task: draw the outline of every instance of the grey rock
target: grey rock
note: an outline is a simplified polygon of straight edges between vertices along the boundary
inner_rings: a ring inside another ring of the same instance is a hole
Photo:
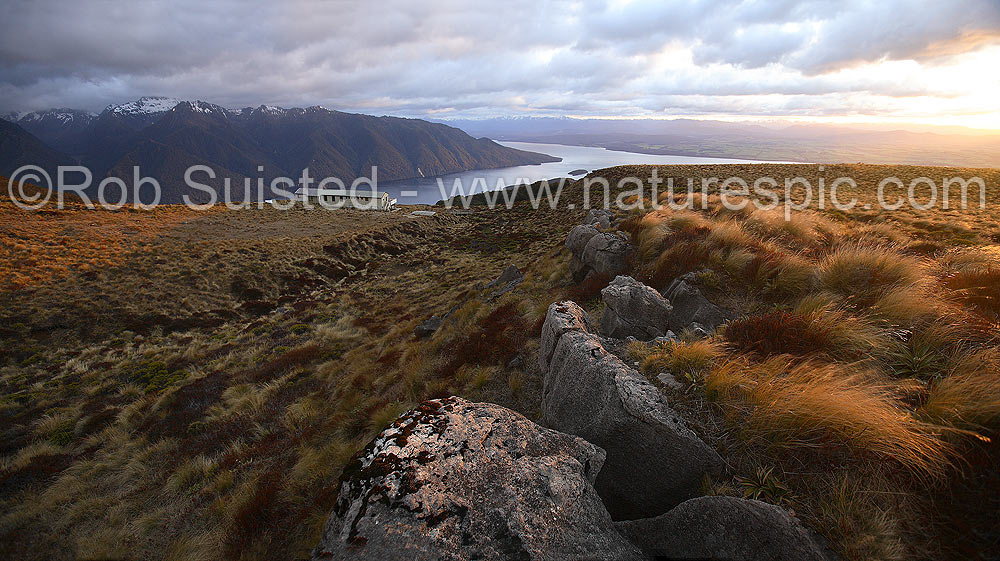
[[[600,233],[598,229],[592,224],[585,224],[574,227],[570,232],[564,245],[571,251],[570,270],[573,280],[578,283],[584,280],[591,271],[591,267],[583,261],[583,256],[587,245],[592,238]]]
[[[486,285],[486,288],[491,288],[497,286],[503,286],[512,283],[519,283],[523,281],[524,277],[522,272],[515,265],[511,264],[506,267],[499,277]]]
[[[485,285],[485,289],[500,287],[490,295],[489,300],[493,300],[510,291],[517,287],[523,282],[524,278],[523,274],[516,266],[512,264],[505,269],[498,278]]]
[[[669,388],[676,391],[684,391],[687,387],[675,378],[671,372],[662,372],[657,375],[657,380]]]
[[[414,330],[414,334],[419,340],[430,336],[439,329],[443,321],[441,317],[435,315],[419,325]]]
[[[668,330],[668,325],[673,307],[655,290],[629,276],[618,276],[606,287],[601,292],[606,307],[601,317],[600,330],[604,336],[619,338],[632,337],[645,341],[664,336]]]
[[[436,215],[435,211],[416,210],[411,212],[411,215],[417,216],[428,217]]]
[[[590,238],[584,250],[581,261],[597,273],[612,277],[628,272],[631,266],[632,254],[632,246],[626,238],[626,234],[618,232],[602,232]]]
[[[574,227],[570,232],[565,243],[565,247],[569,249],[573,256],[582,261],[585,248],[591,239],[600,233],[598,229],[592,224],[585,224]]]
[[[524,359],[522,354],[518,353],[515,357],[508,362],[506,366],[509,369],[518,369],[524,367]]]
[[[565,332],[574,331],[591,332],[593,327],[592,321],[586,311],[571,301],[562,301],[550,305],[547,311],[540,336],[539,359],[540,367],[543,372],[547,370],[559,339]]]
[[[704,326],[697,322],[692,322],[688,329],[692,332],[695,337],[702,338],[707,338],[710,334],[709,330]]]
[[[351,461],[341,476],[338,497],[321,539],[312,554],[312,560],[511,560],[644,559],[639,549],[618,534],[592,483],[605,458],[601,449],[581,439],[540,427],[522,416],[497,405],[470,402],[455,397],[425,402],[396,420]]]
[[[605,449],[607,459],[595,486],[615,520],[655,516],[698,494],[704,474],[718,472],[723,464],[721,458],[692,432],[669,406],[658,389],[604,348],[598,336],[591,332],[584,311],[571,301],[551,305],[543,328],[540,363],[543,374],[543,394],[542,411],[544,424],[557,430],[579,436]]]
[[[679,339],[673,331],[669,330],[663,336],[655,338],[650,342],[657,345],[664,345],[675,342],[679,341]]]
[[[572,278],[575,283],[579,283],[586,279],[587,275],[591,272],[591,268],[581,261],[575,256],[571,256],[569,266],[570,271]]]
[[[643,548],[644,552],[651,557],[675,560],[711,559],[734,561],[834,561],[837,557],[828,550],[822,539],[804,527],[784,509],[763,502],[729,497],[714,496],[697,498],[687,501],[665,514],[655,518],[615,523],[621,533]]]
[[[610,210],[598,209],[593,209],[588,212],[583,224],[596,224],[600,229],[605,230],[610,229],[616,216]]]
[[[680,331],[694,323],[699,323],[705,331],[711,331],[727,320],[726,314],[719,308],[706,299],[698,288],[683,278],[674,279],[663,294],[670,302],[674,309],[670,323],[670,330]]]

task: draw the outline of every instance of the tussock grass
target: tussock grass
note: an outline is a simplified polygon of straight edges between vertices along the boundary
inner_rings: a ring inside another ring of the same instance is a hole
[[[912,557],[905,543],[906,537],[898,519],[883,507],[873,497],[880,493],[893,493],[892,488],[867,489],[845,473],[829,487],[832,491],[820,503],[818,517],[825,535],[838,544],[845,559],[901,561]]]
[[[995,349],[985,349],[979,351],[964,353],[952,360],[947,373],[941,380],[932,385],[927,399],[922,408],[922,413],[940,423],[963,429],[997,431],[1000,427],[1000,353]]]
[[[815,321],[813,316],[787,311],[775,310],[766,313],[738,319],[727,323],[724,332],[724,339],[736,350],[755,353],[765,356],[786,354],[805,355],[824,352],[830,348],[832,331],[824,322]]]
[[[818,269],[818,278],[823,288],[859,305],[869,305],[880,296],[891,290],[916,286],[923,278],[924,264],[915,258],[901,254],[888,247],[861,244],[843,246],[835,250],[820,263]]]
[[[995,264],[968,268],[951,274],[945,278],[944,284],[960,302],[973,308],[994,324],[1000,324],[1000,266]]]
[[[941,428],[917,419],[898,398],[898,389],[873,373],[852,369],[846,366],[811,362],[797,362],[785,356],[776,356],[758,364],[730,361],[711,370],[705,378],[706,392],[718,403],[738,411],[744,419],[744,429],[779,444],[795,446],[806,443],[834,442],[896,460],[919,476],[941,477],[953,463],[955,452],[941,436]]]
[[[698,340],[690,342],[675,342],[660,346],[655,346],[647,350],[640,363],[641,370],[646,373],[655,373],[665,371],[692,381],[696,380],[710,368],[713,362],[721,354],[718,345],[708,340]],[[635,346],[629,350],[638,354],[643,352]]]

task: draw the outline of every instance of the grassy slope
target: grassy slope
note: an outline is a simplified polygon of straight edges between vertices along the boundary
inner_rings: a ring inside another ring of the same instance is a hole
[[[0,292],[3,447],[0,468],[0,553],[15,558],[146,556],[180,558],[300,558],[306,556],[332,504],[337,474],[350,455],[402,410],[423,399],[452,393],[500,403],[537,418],[539,381],[534,352],[539,323],[549,302],[569,295],[600,314],[599,284],[570,285],[563,239],[583,211],[490,211],[416,219],[394,214],[251,211],[69,212],[28,216],[0,203],[0,234],[16,240],[2,257],[5,282],[22,288]],[[997,398],[993,358],[992,295],[980,288],[996,260],[988,253],[1000,236],[995,204],[986,212],[802,214],[788,224],[765,213],[730,216],[709,206],[696,213],[635,214],[626,224],[643,251],[634,273],[657,287],[676,275],[693,269],[710,296],[742,317],[715,339],[660,349],[637,344],[627,350],[651,377],[668,368],[687,385],[684,392],[663,388],[701,434],[723,452],[731,467],[726,479],[706,483],[707,492],[748,493],[790,505],[849,558],[947,559],[985,548],[1000,529],[988,527],[997,505],[978,498],[977,489],[996,484],[995,443],[975,438],[993,436]],[[862,284],[893,316],[889,322],[844,294],[857,292],[851,271],[864,256],[839,251],[892,245],[891,282]],[[661,176],[796,175],[815,176],[812,166],[680,166],[661,169]],[[498,275],[509,262],[527,271],[527,283],[509,296],[490,302],[475,286]],[[870,179],[857,192],[871,201],[874,178],[884,174],[941,176],[947,170],[853,166],[826,172]],[[427,341],[414,341],[411,330],[424,318],[454,308],[443,329]],[[609,178],[648,174],[648,167],[607,169]],[[57,251],[95,237],[90,250]],[[764,328],[783,335],[765,340],[751,336]],[[805,415],[819,404],[831,408],[824,416]],[[778,395],[801,406],[772,407]],[[978,170],[995,188],[999,174]],[[80,259],[96,259],[92,269],[81,270]]]

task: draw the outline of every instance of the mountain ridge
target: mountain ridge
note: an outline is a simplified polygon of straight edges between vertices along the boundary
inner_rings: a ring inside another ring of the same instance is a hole
[[[207,194],[190,188],[184,181],[184,170],[196,165],[211,166],[217,177],[201,182],[221,192],[228,177],[235,193],[234,200],[242,200],[244,178],[261,177],[268,183],[276,177],[298,178],[305,167],[313,178],[335,177],[348,184],[361,177],[370,177],[372,166],[378,166],[378,181],[407,179],[426,174],[443,174],[463,171],[543,163],[560,160],[548,155],[508,148],[485,138],[475,138],[452,126],[415,119],[347,113],[316,106],[304,108],[283,108],[263,105],[232,110],[201,100],[176,102],[172,98],[144,97],[132,102],[109,106],[98,115],[77,112],[78,116],[62,121],[85,123],[72,128],[55,126],[61,121],[52,111],[18,116],[17,127],[36,140],[15,133],[7,142],[24,142],[26,154],[39,153],[38,142],[50,149],[45,162],[78,160],[90,168],[95,178],[112,176],[131,181],[134,166],[139,166],[142,175],[157,179],[163,188],[162,203],[182,203],[184,194]],[[269,188],[261,195],[268,199],[275,195]],[[33,126],[44,121],[51,126]]]

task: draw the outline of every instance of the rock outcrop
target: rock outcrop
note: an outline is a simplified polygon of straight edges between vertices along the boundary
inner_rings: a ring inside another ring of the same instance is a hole
[[[628,276],[618,276],[606,287],[601,292],[606,307],[601,317],[600,332],[604,336],[622,339],[630,336],[643,341],[648,341],[666,335],[673,308],[670,303],[652,288]]]
[[[422,339],[432,336],[441,326],[444,319],[436,315],[429,318],[414,328],[414,334],[418,339]]]
[[[608,458],[594,485],[614,519],[631,519],[655,516],[698,494],[703,476],[721,469],[721,458],[692,432],[669,406],[660,392],[644,378],[603,347],[598,336],[590,332],[590,321],[585,312],[573,302],[557,302],[550,306],[543,326],[539,359],[543,377],[543,423],[552,428],[581,437],[605,449]]]
[[[511,291],[522,283],[524,279],[523,273],[514,265],[512,264],[507,266],[498,278],[485,285],[484,289],[495,289],[491,294],[489,298],[491,300],[495,299],[504,294]]]
[[[604,460],[603,450],[581,439],[538,426],[522,416],[497,405],[473,403],[454,397],[426,402],[400,417],[353,459],[342,475],[338,498],[323,535],[312,556],[313,560],[394,559],[419,560],[574,560],[583,559],[642,560],[641,551],[618,534],[592,483]]]
[[[628,271],[631,265],[632,253],[632,247],[625,234],[618,232],[601,232],[589,240],[580,259],[585,264],[597,273],[613,277]]]
[[[592,224],[581,224],[573,228],[568,235],[565,245],[570,251],[574,257],[581,258],[589,240],[601,232]]]
[[[588,212],[583,223],[586,224],[596,224],[602,230],[606,230],[610,229],[615,217],[613,212],[609,210],[599,209],[593,209]]]
[[[719,308],[710,302],[691,281],[691,277],[685,276],[674,280],[663,293],[673,307],[669,328],[678,332],[686,328],[700,327],[708,333],[727,320],[726,314]],[[695,322],[699,326],[691,326]]]
[[[570,267],[575,282],[581,282],[591,271],[611,277],[627,272],[631,266],[632,254],[632,247],[625,234],[617,231],[602,232],[592,222],[574,227],[568,236],[565,245],[570,251],[572,255]]]
[[[656,518],[619,522],[615,524],[623,534],[641,547],[649,557],[675,560],[694,559],[701,560],[705,559],[735,561],[831,561],[837,558],[826,547],[822,540],[801,525],[798,521],[782,508],[758,501],[718,496],[696,498],[683,503],[667,513]]]

